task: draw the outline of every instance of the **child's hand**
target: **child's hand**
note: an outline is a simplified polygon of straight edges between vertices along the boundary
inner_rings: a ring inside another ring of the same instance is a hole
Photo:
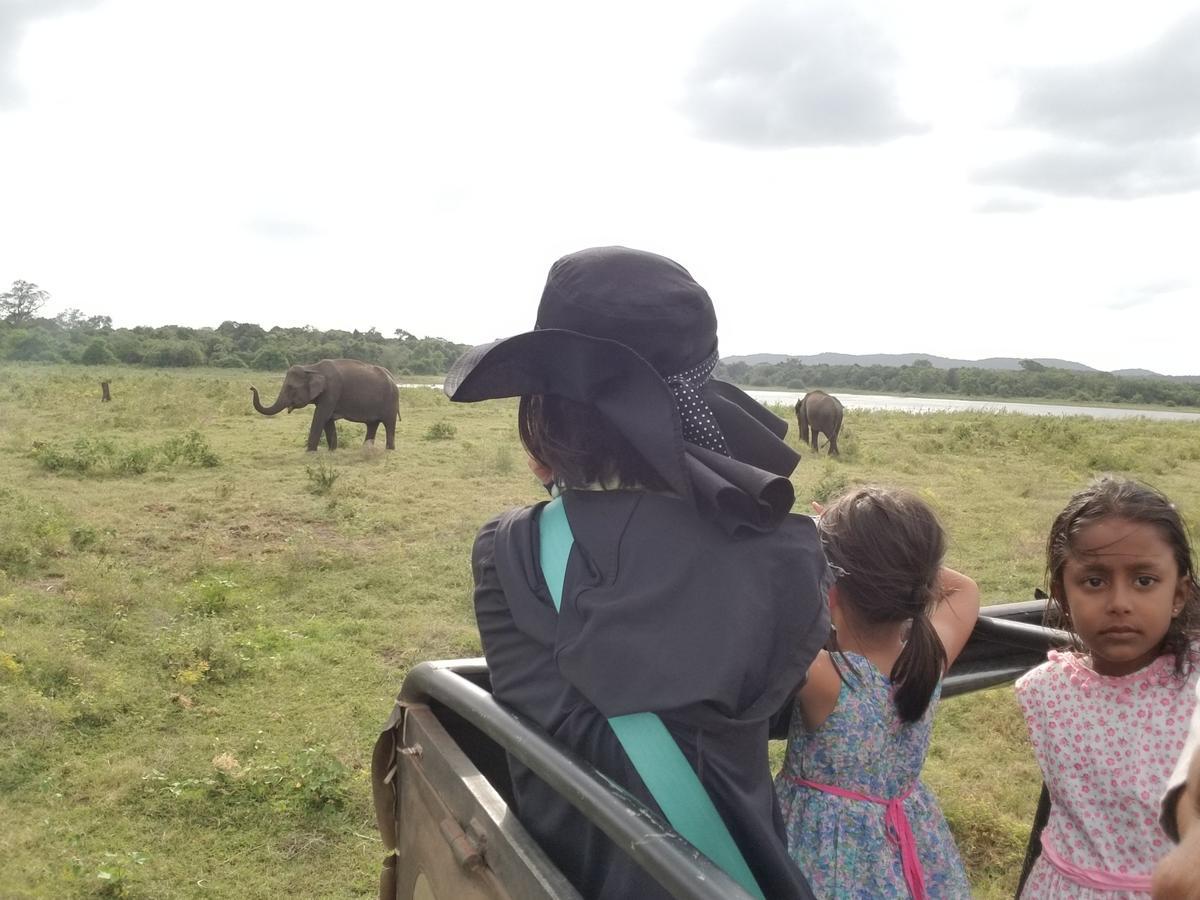
[[[814,500],[815,501],[810,501],[810,505],[817,517],[820,517],[825,511],[825,507],[820,503]]]
[[[1175,814],[1181,842],[1155,867],[1152,895],[1156,900],[1200,900],[1200,793],[1200,750],[1193,755],[1184,790],[1177,799]]]

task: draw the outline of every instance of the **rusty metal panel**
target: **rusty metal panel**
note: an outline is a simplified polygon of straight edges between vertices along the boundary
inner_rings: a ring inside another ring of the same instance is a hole
[[[397,794],[395,900],[576,900],[580,896],[533,841],[504,802],[440,725],[428,708],[418,705],[406,707],[397,730],[393,784]]]

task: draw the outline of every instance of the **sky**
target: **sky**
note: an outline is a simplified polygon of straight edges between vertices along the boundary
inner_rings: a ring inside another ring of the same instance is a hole
[[[52,296],[43,315],[73,308],[126,325],[216,326],[222,321],[411,333],[476,344],[529,329],[550,263],[582,247],[619,244],[665,254],[687,267],[715,300],[722,354],[921,353],[968,359],[996,356],[1070,359],[1099,369],[1146,368],[1165,374],[1200,374],[1196,334],[1200,318],[1200,5],[1172,0],[1133,3],[1065,0],[750,0],[606,0],[604,4],[289,0],[0,0],[0,291],[17,279],[36,283]]]

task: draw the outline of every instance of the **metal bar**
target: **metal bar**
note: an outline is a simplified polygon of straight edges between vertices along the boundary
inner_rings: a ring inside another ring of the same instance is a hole
[[[972,640],[979,637],[1026,649],[1045,651],[1057,645],[1070,644],[1071,635],[1062,630],[1000,618],[986,617],[981,615],[972,633]]]
[[[401,693],[402,702],[425,703],[432,699],[447,705],[518,759],[613,840],[678,900],[750,900],[750,895],[641,802],[578,755],[554,741],[540,727],[497,702],[491,695],[459,675],[456,668],[479,675],[481,660],[456,660],[420,663],[407,674]]]
[[[1040,623],[1044,615],[1046,604],[1046,599],[1037,599],[1033,600],[1009,602],[989,605],[981,608],[980,617],[1016,619],[1034,624]]]
[[[949,698],[1000,685],[1014,681],[1030,669],[1028,664],[1008,667],[994,667],[978,671],[947,675],[943,682],[942,697]]]

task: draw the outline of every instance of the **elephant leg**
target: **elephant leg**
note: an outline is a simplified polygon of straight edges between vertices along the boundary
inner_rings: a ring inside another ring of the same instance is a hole
[[[308,452],[316,452],[318,448],[322,431],[327,429],[328,425],[318,412],[316,413],[311,424],[306,448]]]
[[[829,453],[832,456],[838,456],[839,454],[837,443],[837,436],[835,432],[830,438]]]
[[[385,428],[386,438],[386,449],[391,450],[395,450],[395,437],[396,423],[395,419],[386,419],[383,423]]]
[[[367,430],[365,444],[373,446],[380,421],[373,421],[368,423],[367,424]]]
[[[324,425],[324,431],[326,438],[327,448],[332,451],[337,449],[337,436],[336,421],[331,419]]]

